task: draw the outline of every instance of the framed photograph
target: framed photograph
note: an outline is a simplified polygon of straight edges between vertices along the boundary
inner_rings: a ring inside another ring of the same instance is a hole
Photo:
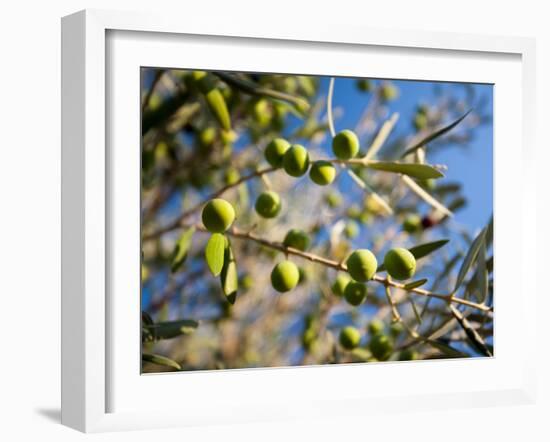
[[[534,42],[530,39],[396,31],[311,25],[289,31],[269,25],[213,23],[199,17],[184,25],[173,17],[85,10],[62,19],[63,184],[62,189],[62,423],[85,432],[346,415],[367,415],[372,412],[533,402],[535,382],[532,360],[535,325],[528,309],[536,303],[533,279],[526,277],[527,257],[535,253],[532,177],[528,172],[533,162]],[[523,176],[521,185],[510,176]]]

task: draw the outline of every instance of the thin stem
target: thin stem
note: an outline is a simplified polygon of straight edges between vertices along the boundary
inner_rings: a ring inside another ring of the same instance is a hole
[[[383,198],[377,193],[363,180],[353,171],[347,168],[346,162],[341,160],[334,161],[335,162],[340,164],[341,166],[359,187],[372,195],[388,214],[393,214],[393,210]],[[327,98],[327,116],[329,128],[332,137],[336,136],[332,108],[332,103],[334,91],[334,84],[335,80],[332,76],[329,82],[329,86]],[[389,130],[387,136],[389,134]]]
[[[433,197],[409,177],[405,175],[401,175],[402,181],[415,193],[422,199],[434,208],[444,214],[450,217],[453,217],[453,213],[442,204]]]
[[[262,177],[266,174],[273,172],[278,169],[271,167],[265,168],[244,176],[235,182],[227,185],[221,188],[187,210],[179,215],[177,218],[167,225],[149,234],[143,236],[143,241],[144,241],[156,238],[163,234],[181,227],[182,222],[202,208],[202,206],[212,199],[219,197],[229,190],[257,177]]]
[[[283,244],[271,241],[261,237],[251,232],[243,231],[235,227],[226,232],[229,236],[253,241],[266,247],[280,251],[288,255],[292,255],[341,271],[347,272],[347,266],[343,263],[332,260],[309,252],[305,252],[289,247],[284,246]],[[405,285],[375,274],[372,281],[399,289],[422,296],[429,297],[434,297],[445,301],[449,303],[456,303],[465,305],[483,311],[492,311],[491,307],[481,304],[479,304],[449,295],[432,293],[427,290],[419,288],[407,288]],[[206,231],[202,226],[195,226],[199,230]]]

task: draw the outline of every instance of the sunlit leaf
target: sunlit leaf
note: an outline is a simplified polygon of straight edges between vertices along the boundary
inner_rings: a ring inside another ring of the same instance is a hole
[[[374,161],[370,160],[366,165],[367,168],[393,173],[398,173],[410,176],[419,179],[431,179],[440,178],[444,176],[439,170],[432,166],[426,164],[412,163],[387,162],[379,161]]]
[[[142,356],[142,361],[151,363],[176,369],[176,370],[180,370],[183,368],[177,362],[169,358],[160,355],[143,353]]]
[[[224,262],[224,250],[226,239],[224,235],[219,233],[213,233],[208,241],[205,251],[205,256],[207,264],[210,270],[214,276],[218,276],[222,270]]]
[[[442,128],[435,131],[416,143],[408,149],[403,153],[402,158],[412,153],[421,147],[426,145],[430,142],[438,138],[451,130],[459,124],[472,110],[468,110],[465,114],[450,124]]]
[[[188,255],[189,250],[192,242],[192,238],[195,231],[195,227],[191,227],[183,232],[177,242],[172,259],[171,270],[173,272],[177,271],[182,265],[185,261]]]
[[[481,246],[484,242],[486,233],[486,228],[484,228],[472,243],[464,260],[460,269],[455,286],[453,293],[457,291],[461,285],[465,277],[476,258],[478,253]]]
[[[236,297],[238,286],[238,276],[236,263],[232,249],[229,241],[225,250],[224,264],[220,276],[221,284],[223,292],[226,296],[229,303],[234,304]]]

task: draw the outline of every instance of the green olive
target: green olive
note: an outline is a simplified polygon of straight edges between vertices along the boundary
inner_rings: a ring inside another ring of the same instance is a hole
[[[404,327],[402,323],[400,322],[395,322],[391,324],[390,329],[390,334],[395,338],[399,336],[404,330]]]
[[[347,327],[342,328],[339,335],[339,340],[340,344],[343,348],[347,350],[351,350],[355,348],[359,345],[361,338],[360,332],[354,327],[350,326],[345,326]]]
[[[373,319],[368,325],[368,330],[371,335],[375,335],[383,332],[384,328],[384,322],[379,319]]]
[[[346,286],[344,292],[344,297],[347,302],[353,306],[357,306],[361,304],[365,299],[367,295],[367,288],[365,284],[353,281],[350,281]]]
[[[225,183],[229,185],[233,185],[238,182],[238,181],[241,177],[239,171],[235,168],[231,167],[226,170],[224,175],[225,181]]]
[[[312,165],[310,172],[310,177],[313,182],[317,184],[322,186],[330,184],[334,181],[336,174],[336,170],[334,166],[329,161],[315,161]]]
[[[292,290],[298,283],[300,277],[298,267],[291,261],[286,260],[277,264],[273,269],[271,273],[271,281],[273,288],[279,292],[286,292]]]
[[[371,279],[374,275],[378,266],[376,258],[370,250],[366,249],[358,249],[351,254],[347,260],[346,263],[349,273],[355,281],[365,282]]]
[[[282,167],[283,161],[283,156],[290,146],[289,142],[282,138],[274,138],[266,147],[264,153],[265,158],[269,164],[273,167],[278,168]]]
[[[382,86],[380,90],[380,96],[383,101],[390,101],[398,97],[398,90],[395,86],[390,83],[387,83]]]
[[[255,120],[261,127],[265,127],[270,123],[273,113],[273,111],[268,100],[261,99],[256,101],[253,105],[252,114]]]
[[[259,195],[256,201],[255,205],[255,209],[257,213],[261,216],[265,218],[274,218],[280,213],[282,206],[281,200],[279,196],[276,192],[270,191],[266,191]]]
[[[207,230],[213,233],[221,233],[227,230],[233,222],[235,218],[235,211],[232,205],[224,199],[218,198],[211,200],[207,203],[202,212],[202,221]]]
[[[415,360],[419,359],[419,356],[417,352],[413,350],[409,349],[405,349],[400,352],[398,356],[398,360],[401,361],[406,361]]]
[[[383,334],[375,334],[371,339],[369,343],[369,349],[375,358],[376,357],[379,361],[387,360],[391,354],[393,350],[393,345],[389,337]]]
[[[283,243],[286,247],[290,247],[301,251],[305,251],[309,246],[310,242],[310,238],[304,231],[297,229],[290,229],[287,233],[284,239]]]
[[[338,159],[345,160],[355,157],[359,151],[359,141],[356,134],[352,131],[346,129],[336,134],[332,141],[332,146],[333,152]]]
[[[216,130],[213,126],[209,126],[200,131],[199,136],[199,142],[201,147],[207,148],[211,146],[214,142],[216,137]]]
[[[306,148],[300,145],[296,144],[288,148],[284,154],[283,159],[283,166],[286,173],[291,176],[296,177],[300,177],[304,175],[307,171],[309,167],[309,154]]]
[[[413,233],[417,232],[421,230],[422,224],[421,218],[419,215],[413,214],[406,217],[403,223],[403,230],[409,233]]]
[[[413,121],[413,125],[417,131],[420,131],[426,129],[428,125],[428,119],[426,115],[425,114],[417,113],[414,117]]]
[[[332,208],[336,208],[342,204],[342,198],[340,194],[336,192],[333,191],[327,194],[326,194],[324,199],[328,206]]]
[[[416,270],[416,260],[409,250],[402,248],[396,248],[387,252],[384,259],[384,265],[389,275],[396,280],[405,280],[411,278],[414,274]]]
[[[366,92],[371,92],[373,88],[372,82],[368,79],[361,79],[357,80],[356,85],[359,90],[359,91]]]
[[[339,297],[343,296],[346,287],[351,280],[351,279],[348,274],[344,273],[339,273],[331,287],[332,291],[335,295]]]
[[[304,332],[302,336],[302,343],[303,347],[307,350],[311,350],[317,338],[317,333],[314,329],[310,328],[309,328],[304,331]]]
[[[347,238],[351,239],[357,237],[360,229],[358,223],[352,220],[351,220],[346,223],[344,230],[344,233]]]

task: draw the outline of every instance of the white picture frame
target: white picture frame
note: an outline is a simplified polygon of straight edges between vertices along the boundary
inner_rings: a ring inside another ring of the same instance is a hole
[[[507,69],[468,70],[460,75],[461,81],[491,81],[491,75],[500,75],[503,93],[495,97],[495,113],[499,129],[495,134],[495,148],[507,153],[522,146],[513,156],[496,154],[495,169],[495,249],[502,250],[502,259],[495,257],[495,274],[505,275],[514,270],[510,255],[517,252],[521,258],[520,276],[527,274],[527,257],[536,255],[534,174],[528,174],[534,163],[535,49],[532,39],[411,31],[394,31],[319,24],[285,28],[269,23],[213,22],[202,16],[183,23],[176,17],[94,10],[85,10],[62,19],[62,424],[87,432],[258,421],[333,415],[367,415],[375,409],[391,412],[413,409],[435,409],[509,403],[533,403],[535,395],[534,339],[524,339],[522,351],[513,362],[505,347],[517,344],[507,314],[512,306],[505,296],[513,290],[521,294],[513,303],[517,311],[512,319],[522,321],[523,336],[534,336],[536,323],[527,320],[526,312],[536,304],[534,279],[517,277],[516,285],[500,289],[495,332],[496,357],[488,360],[447,361],[410,364],[406,369],[433,381],[430,388],[417,389],[395,384],[390,388],[358,387],[356,380],[367,375],[377,380],[379,386],[404,368],[396,364],[385,364],[277,369],[239,370],[222,373],[186,373],[175,375],[141,376],[134,370],[139,353],[133,354],[137,341],[123,330],[139,330],[128,316],[128,324],[119,306],[128,299],[121,295],[113,299],[112,292],[123,293],[125,285],[131,286],[132,265],[139,261],[139,253],[127,257],[128,266],[118,267],[114,280],[112,269],[129,250],[113,246],[118,241],[132,241],[133,228],[121,229],[123,212],[135,213],[131,198],[125,198],[130,206],[122,208],[120,178],[139,188],[139,171],[134,160],[124,166],[108,146],[118,143],[118,125],[110,130],[105,122],[118,121],[122,130],[131,131],[136,118],[118,119],[120,99],[113,105],[110,84],[118,75],[109,70],[113,62],[131,68],[139,65],[144,56],[155,47],[158,65],[180,67],[162,56],[161,45],[185,44],[186,38],[200,45],[213,38],[221,45],[230,38],[232,50],[254,51],[265,44],[305,51],[310,48],[336,56],[343,51],[368,50],[380,53],[394,51],[396,60],[414,51],[433,59],[429,69],[438,70],[437,58],[456,57],[484,66],[485,59],[503,60]],[[165,406],[148,409],[131,394],[145,395],[162,394],[184,386],[192,408],[168,399]],[[410,55],[406,68],[388,59],[396,78],[422,78],[421,69]],[[504,183],[503,176],[519,163],[524,178],[522,188]],[[498,203],[499,192],[516,197],[523,208],[514,214]],[[522,236],[508,251],[500,247],[509,230]],[[200,392],[224,388],[217,402],[200,400]],[[456,382],[450,390],[437,381],[461,372],[465,382]],[[353,74],[376,77],[358,64]],[[321,396],[314,391],[320,381],[330,386]],[[447,61],[436,75],[440,78],[453,68]],[[516,104],[517,109],[501,109],[503,102]],[[119,341],[128,342],[128,353],[123,352]],[[471,382],[477,372],[485,382]],[[131,84],[122,99],[131,97]],[[281,393],[283,385],[292,386],[285,394]],[[140,95],[135,87],[136,110]],[[122,35],[120,46],[112,39]],[[137,51],[135,45],[143,45],[144,51]]]

